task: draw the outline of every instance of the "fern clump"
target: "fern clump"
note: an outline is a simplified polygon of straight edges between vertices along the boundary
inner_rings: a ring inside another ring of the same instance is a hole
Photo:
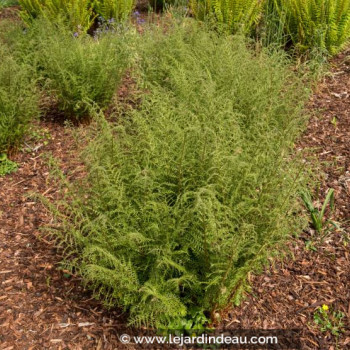
[[[38,75],[46,92],[52,95],[58,104],[58,108],[68,117],[79,119],[89,116],[89,109],[94,105],[104,109],[110,103],[128,64],[128,50],[125,46],[123,38],[106,33],[94,38],[88,35],[74,35],[62,24],[56,25],[44,20],[38,20],[22,38],[26,51],[35,53],[33,59],[36,63]],[[24,50],[17,43],[17,49]]]
[[[38,95],[32,77],[32,70],[28,64],[17,62],[15,58],[11,56],[5,45],[0,46],[0,154],[5,153],[9,150],[19,146],[31,120],[39,115],[38,102]]]
[[[85,32],[90,28],[94,21],[96,15],[93,11],[93,5],[91,0],[18,0],[21,7],[21,16],[25,23],[30,24],[37,18],[44,17],[51,21],[55,21],[59,18],[63,18],[73,32]]]
[[[95,12],[105,20],[125,21],[127,19],[128,19],[135,5],[135,0],[98,0],[94,2],[94,6]]]
[[[318,50],[322,53],[334,55],[343,49],[349,41],[350,35],[350,0],[272,0],[280,16],[285,24],[285,31],[299,52],[312,51]]]
[[[63,18],[66,24],[70,28],[72,32],[81,33],[87,32],[93,25],[97,17],[99,16],[106,20],[112,19],[118,21],[126,20],[130,15],[135,5],[135,0],[47,0],[19,0],[19,4],[21,5],[21,16],[26,24],[31,25],[35,19],[42,17],[54,22],[58,19]]]
[[[262,268],[267,259],[275,254],[281,244],[300,224],[295,214],[298,210],[298,191],[303,181],[300,163],[296,157],[290,157],[293,143],[303,126],[302,104],[307,92],[280,55],[251,52],[239,38],[219,36],[185,23],[164,33],[156,30],[137,39],[139,69],[134,69],[139,88],[147,91],[137,109],[130,109],[113,125],[101,118],[90,142],[84,153],[88,175],[83,183],[67,184],[66,199],[58,204],[57,217],[61,225],[54,231],[64,245],[70,266],[81,274],[90,288],[109,305],[122,307],[130,312],[130,323],[136,325],[167,326],[187,317],[194,308],[214,313],[233,301],[237,302],[245,287],[248,273]]]
[[[263,7],[264,1],[258,0],[190,0],[190,8],[196,18],[201,20],[212,17],[227,30],[231,32],[240,32],[246,34],[251,34],[256,28],[262,16]]]

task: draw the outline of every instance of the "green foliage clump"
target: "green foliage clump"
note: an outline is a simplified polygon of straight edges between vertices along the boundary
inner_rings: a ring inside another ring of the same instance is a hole
[[[38,102],[38,95],[33,81],[31,76],[32,72],[28,64],[17,62],[9,53],[5,46],[0,47],[0,153],[7,153],[8,150],[19,146],[31,120],[39,115]]]
[[[90,0],[19,0],[21,7],[21,17],[27,24],[31,24],[33,20],[40,17],[44,17],[54,22],[57,18],[63,17],[73,31],[78,32],[86,32],[91,26],[96,16],[93,11],[92,1]]]
[[[254,30],[255,30],[262,16],[263,6],[264,1],[258,0],[190,0],[190,7],[195,17],[202,20],[208,17],[213,17],[228,30],[231,32],[242,32],[249,35]]]
[[[339,337],[341,333],[343,333],[345,329],[343,320],[345,316],[343,312],[329,309],[328,305],[324,304],[323,303],[322,307],[317,308],[314,313],[314,321],[321,331],[322,332],[330,332],[333,336]]]
[[[33,59],[36,63],[39,76],[46,92],[50,93],[57,101],[59,109],[64,112],[67,116],[79,119],[89,116],[89,110],[92,105],[97,105],[100,109],[108,106],[122,78],[128,62],[128,51],[125,47],[123,39],[108,33],[103,34],[98,37],[93,37],[83,34],[75,36],[63,25],[54,25],[45,20],[38,20],[21,39],[28,43],[27,50],[35,53]]]
[[[287,65],[284,57],[279,54],[268,55],[250,51],[238,37],[221,37],[212,32],[207,32],[185,22],[182,27],[168,28],[166,35],[160,31],[147,32],[137,41],[138,55],[138,86],[146,92],[138,108],[129,110],[113,125],[100,118],[97,131],[84,153],[88,175],[84,183],[67,184],[66,199],[58,204],[59,211],[52,207],[61,225],[55,232],[62,242],[71,267],[84,278],[88,286],[109,305],[122,307],[130,312],[130,323],[136,325],[170,326],[188,319],[193,309],[197,308],[213,315],[232,301],[238,302],[246,286],[247,275],[262,268],[269,258],[280,250],[281,244],[300,224],[296,213],[299,209],[298,194],[303,181],[303,167],[296,157],[289,156],[293,143],[303,126],[302,104],[307,91]]]
[[[127,19],[130,15],[135,5],[135,0],[94,0],[94,6],[95,12],[105,20],[115,20],[122,21]]]
[[[283,44],[291,43],[301,55],[307,51],[318,52],[327,55],[333,55],[339,52],[348,44],[350,36],[350,0],[247,0],[190,0],[190,8],[195,17],[202,20],[206,18],[214,18],[216,22],[220,24],[231,32],[242,32],[249,35],[253,33],[263,37],[269,44]]]
[[[18,5],[18,1],[16,0],[0,0],[0,10],[4,8],[10,7],[13,6]]]
[[[285,32],[293,43],[298,51],[302,53],[306,51],[318,50],[324,53],[333,55],[342,50],[349,41],[350,35],[350,0],[272,0],[276,9],[285,24]]]
[[[3,176],[11,173],[17,170],[18,167],[16,163],[8,159],[6,154],[0,154],[0,176]]]
[[[117,20],[124,20],[128,18],[135,5],[134,0],[19,0],[21,7],[21,17],[27,24],[31,24],[33,20],[40,17],[44,17],[54,22],[59,18],[63,17],[72,31],[80,33],[88,31],[95,21],[96,17],[101,16],[106,20],[112,19]]]

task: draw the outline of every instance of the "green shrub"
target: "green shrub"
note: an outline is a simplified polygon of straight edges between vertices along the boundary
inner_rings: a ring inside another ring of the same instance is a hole
[[[21,17],[27,24],[31,24],[33,20],[39,17],[45,17],[51,21],[56,21],[57,18],[63,17],[70,27],[75,32],[86,32],[93,23],[96,16],[93,12],[93,8],[91,0],[19,0],[21,7]]]
[[[195,17],[202,20],[209,16],[209,17],[213,17],[228,30],[231,32],[236,32],[251,33],[256,27],[262,15],[263,5],[264,1],[258,0],[190,0],[190,7]]]
[[[120,82],[127,65],[128,55],[123,40],[109,33],[105,33],[96,38],[83,34],[74,36],[69,30],[62,25],[54,25],[45,20],[38,20],[23,38],[26,42],[31,42],[28,51],[36,52],[33,60],[37,62],[38,73],[43,79],[44,89],[57,100],[59,109],[69,117],[80,119],[88,116],[88,110],[93,105],[103,108],[108,106]]]
[[[39,115],[38,108],[38,100],[35,87],[31,79],[31,71],[27,65],[18,63],[14,58],[9,55],[4,46],[0,47],[0,138],[0,153],[6,153],[9,149],[18,147],[26,131],[31,120]]]
[[[296,47],[299,52],[311,51],[316,49],[324,53],[335,54],[342,50],[349,41],[350,35],[350,0],[272,0],[282,18],[286,18],[286,25],[285,30]]]
[[[239,38],[221,37],[185,24],[165,33],[151,31],[137,41],[139,64],[139,87],[147,91],[138,109],[129,110],[114,126],[101,119],[94,138],[84,153],[88,175],[83,183],[67,184],[66,199],[58,204],[59,211],[52,207],[61,225],[55,232],[64,246],[69,263],[108,305],[121,306],[130,312],[130,324],[167,326],[187,317],[196,308],[212,313],[223,308],[232,301],[238,302],[246,283],[248,273],[259,270],[281,247],[281,243],[300,225],[298,194],[303,181],[300,161],[290,155],[293,143],[303,126],[302,105],[308,93],[289,68],[282,55],[251,52]]]

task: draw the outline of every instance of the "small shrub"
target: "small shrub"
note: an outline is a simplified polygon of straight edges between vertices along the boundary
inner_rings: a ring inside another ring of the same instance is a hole
[[[67,185],[66,199],[58,204],[60,210],[52,209],[61,223],[61,228],[54,231],[64,245],[70,266],[83,276],[89,287],[109,305],[122,307],[130,312],[130,323],[137,325],[169,326],[186,322],[192,325],[191,309],[214,313],[233,301],[239,302],[249,272],[259,270],[282,247],[282,243],[290,233],[299,228],[300,220],[295,214],[299,209],[298,192],[303,181],[301,163],[289,156],[294,141],[302,128],[304,120],[301,110],[306,91],[300,82],[293,74],[280,54],[267,55],[250,51],[239,38],[221,37],[185,23],[181,27],[169,28],[166,34],[156,31],[143,35],[137,43],[139,63],[139,88],[147,91],[138,109],[130,110],[114,126],[101,119],[94,138],[84,153],[88,172],[85,182]]]
[[[15,59],[8,54],[4,47],[0,47],[0,54],[1,59],[0,68],[0,153],[7,153],[8,150],[19,146],[31,120],[39,115],[38,106],[38,99],[35,87],[31,79],[31,71],[27,65],[18,63]]]
[[[74,35],[62,25],[56,26],[43,20],[37,22],[27,35],[32,35],[32,43],[31,50],[35,52],[39,75],[42,77],[45,90],[53,95],[58,102],[58,107],[69,117],[80,119],[88,116],[90,106],[95,105],[104,109],[110,102],[120,82],[127,65],[127,50],[124,46],[122,39],[107,33],[94,38],[88,35]]]
[[[316,50],[333,55],[342,50],[349,41],[350,35],[350,0],[272,0],[281,18],[285,19],[285,31],[299,52]]]

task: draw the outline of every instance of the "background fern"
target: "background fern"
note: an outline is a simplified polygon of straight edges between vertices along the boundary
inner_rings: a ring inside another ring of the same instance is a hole
[[[245,33],[251,33],[256,27],[262,15],[262,11],[264,0],[190,0],[190,6],[195,17],[202,20],[208,17],[212,16],[229,31],[234,32],[239,31]]]
[[[286,32],[299,52],[302,52],[314,50],[333,55],[342,50],[349,41],[350,35],[350,0],[273,0],[275,7],[278,10],[280,17],[286,17]]]
[[[184,317],[194,305],[209,312],[219,310],[238,297],[244,289],[248,272],[261,268],[283,240],[299,226],[297,216],[292,214],[298,210],[297,192],[302,183],[301,166],[296,157],[292,160],[289,155],[293,142],[303,126],[302,101],[307,94],[302,85],[289,69],[280,53],[268,56],[263,53],[250,52],[238,38],[221,37],[185,23],[181,27],[169,28],[166,34],[158,30],[146,33],[132,44],[137,47],[138,67],[133,70],[140,89],[147,91],[138,109],[128,109],[115,125],[108,124],[101,115],[97,126],[87,138],[94,138],[83,153],[89,175],[83,183],[67,184],[66,200],[50,207],[60,223],[60,228],[54,231],[63,245],[70,265],[83,276],[88,286],[109,305],[122,307],[130,312],[130,324],[162,326]]]
[[[93,9],[91,0],[19,0],[19,4],[21,5],[21,17],[27,24],[31,24],[33,20],[39,17],[45,17],[51,21],[55,21],[59,18],[64,18],[66,22],[74,32],[86,32],[91,26],[96,16],[93,12]]]
[[[95,12],[106,20],[110,20],[112,19],[122,21],[128,19],[135,5],[135,0],[95,0],[94,5]]]
[[[0,153],[6,153],[9,149],[18,147],[23,137],[29,126],[30,121],[39,115],[38,102],[38,95],[32,77],[32,71],[30,66],[24,63],[17,62],[10,54],[5,44],[0,47]]]
[[[115,36],[107,32],[95,37],[85,34],[74,36],[65,24],[57,21],[53,23],[46,19],[42,18],[36,20],[26,32],[13,30],[13,35],[16,39],[11,46],[15,55],[29,57],[28,59],[36,70],[36,74],[43,90],[56,102],[60,111],[64,112],[66,117],[78,119],[89,117],[89,109],[95,105],[103,109],[109,105],[124,73],[128,65],[129,52],[122,34]]]

